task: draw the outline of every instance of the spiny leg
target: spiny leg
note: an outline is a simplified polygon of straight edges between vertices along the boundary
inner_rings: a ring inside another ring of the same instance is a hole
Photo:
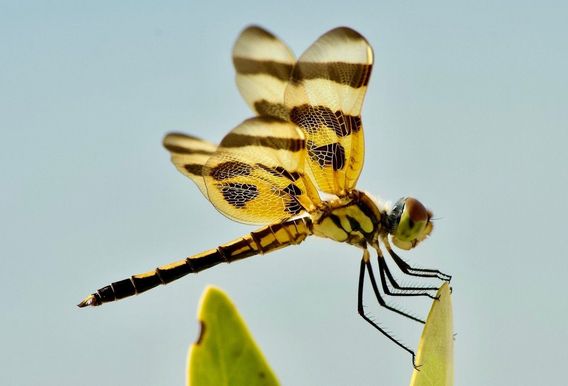
[[[438,270],[418,268],[413,268],[394,252],[387,238],[382,238],[383,243],[389,254],[393,260],[397,265],[402,272],[411,276],[422,277],[435,277],[439,279],[447,282],[451,281],[451,275],[446,274]]]
[[[374,275],[373,268],[370,261],[367,250],[363,260],[365,266],[366,266],[374,293],[377,300],[381,306],[410,319],[420,323],[425,324],[425,321],[389,305],[388,305],[382,297],[380,292]]]
[[[363,296],[365,273],[366,267],[366,263],[365,259],[369,260],[369,255],[367,251],[361,260],[360,271],[358,286],[358,312],[364,320],[370,324],[376,329],[390,340],[407,352],[411,354],[412,357],[413,367],[418,368],[415,361],[415,355],[414,351],[409,348],[392,336],[368,317],[365,313],[363,302]]]
[[[426,291],[435,291],[439,288],[435,287],[407,287],[399,285],[395,278],[393,276],[382,254],[378,253],[378,262],[379,268],[380,280],[384,293],[391,296],[425,296],[429,297],[433,299],[437,299],[437,297],[432,295]],[[387,279],[394,288],[395,289],[402,292],[396,292],[392,291],[386,283]]]
[[[387,249],[389,254],[395,262],[401,271],[411,276],[422,277],[435,277],[441,280],[445,281],[450,282],[452,277],[438,270],[418,268],[413,268],[407,263],[391,249]]]

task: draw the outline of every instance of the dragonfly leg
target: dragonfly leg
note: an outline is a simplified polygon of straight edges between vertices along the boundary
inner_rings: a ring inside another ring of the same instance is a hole
[[[413,268],[394,252],[387,238],[382,238],[383,243],[388,253],[399,268],[403,272],[411,276],[422,277],[435,277],[441,280],[445,281],[450,282],[452,277],[438,270],[431,269],[417,268]]]
[[[369,260],[369,254],[366,249],[365,252],[362,261],[361,259],[360,272],[358,286],[358,312],[364,320],[370,324],[382,334],[394,343],[407,352],[412,355],[412,359],[413,365],[416,369],[417,367],[415,360],[415,355],[414,351],[395,338],[382,328],[370,318],[365,314],[363,302],[363,294],[365,278],[365,274]],[[384,306],[384,301],[378,295],[379,303]],[[372,272],[373,271],[369,271],[371,276]]]
[[[427,291],[437,291],[438,287],[408,287],[399,285],[395,278],[393,276],[379,248],[377,249],[378,255],[378,261],[380,280],[384,294],[392,296],[426,296],[436,300],[436,296],[434,296]],[[396,291],[390,289],[387,281],[388,281]]]
[[[369,251],[365,250],[366,252],[363,257],[362,261],[366,268],[368,272],[371,283],[372,288],[374,293],[377,300],[381,306],[394,312],[398,314],[420,323],[425,324],[424,320],[420,319],[415,316],[400,310],[394,307],[387,304],[380,293],[370,260],[369,255]]]

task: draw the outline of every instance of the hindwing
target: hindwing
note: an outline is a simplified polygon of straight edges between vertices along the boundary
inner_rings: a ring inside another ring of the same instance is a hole
[[[168,133],[163,140],[163,145],[171,154],[171,158],[172,162],[179,171],[191,179],[199,188],[202,193],[207,197],[207,193],[203,176],[204,170],[204,166],[209,158],[215,153],[217,146],[209,142],[187,134],[179,133]]]
[[[313,199],[319,199],[312,183],[304,173],[304,166],[306,149],[304,136],[292,122],[272,117],[255,117],[245,121],[227,134],[213,153],[200,164],[179,164],[181,149],[175,147],[180,134],[169,134],[165,140],[166,148],[178,151],[171,156],[177,168],[195,182],[213,205],[223,214],[236,221],[253,224],[266,224],[284,220],[314,209]]]

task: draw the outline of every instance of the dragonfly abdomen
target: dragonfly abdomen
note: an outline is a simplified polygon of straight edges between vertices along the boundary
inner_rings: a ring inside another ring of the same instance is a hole
[[[96,306],[139,294],[162,284],[167,284],[189,274],[199,272],[221,263],[228,263],[256,255],[263,254],[291,245],[299,244],[308,236],[312,234],[312,223],[309,217],[305,217],[263,227],[231,242],[219,246],[215,248],[179,261],[158,267],[145,273],[134,275],[129,278],[115,282],[99,289],[94,293],[88,296],[80,303],[78,307]]]

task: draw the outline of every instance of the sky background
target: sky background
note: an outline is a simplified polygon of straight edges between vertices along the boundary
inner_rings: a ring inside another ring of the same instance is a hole
[[[137,297],[96,309],[76,309],[79,300],[101,286],[233,239],[255,228],[229,221],[214,209],[191,182],[176,171],[160,143],[164,133],[175,130],[196,134],[215,141],[251,114],[236,89],[230,54],[236,35],[251,22],[275,32],[299,54],[325,31],[344,24],[364,34],[375,49],[375,64],[363,111],[367,153],[359,188],[393,201],[406,194],[420,198],[438,217],[432,237],[415,250],[400,254],[411,263],[453,273],[456,385],[552,385],[565,379],[568,306],[565,284],[568,267],[567,235],[568,51],[565,2],[493,1],[241,1],[237,2],[145,1],[0,1],[0,292],[0,385],[184,385],[187,348],[197,335],[196,306],[206,284],[221,286],[234,299],[283,385],[408,385],[412,368],[409,355],[384,338],[356,314],[356,294],[360,252],[352,247],[318,239],[271,254],[216,268]],[[369,297],[368,309],[384,326],[415,347],[421,327],[381,310]],[[405,308],[425,316],[429,302],[395,299]]]

